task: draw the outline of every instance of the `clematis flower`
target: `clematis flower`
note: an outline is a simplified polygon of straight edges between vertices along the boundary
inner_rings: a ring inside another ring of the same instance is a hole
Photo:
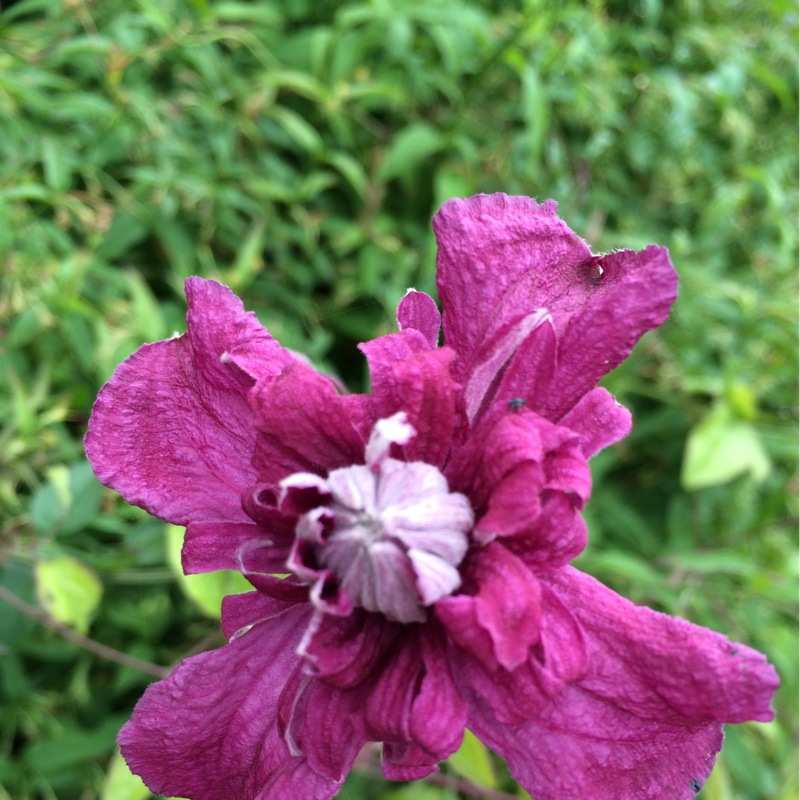
[[[365,343],[372,394],[341,394],[333,381],[281,346],[229,290],[213,281],[187,280],[188,331],[178,338],[146,345],[121,365],[97,398],[85,442],[99,479],[162,520],[187,527],[182,562],[187,573],[238,568],[254,589],[223,600],[224,648],[187,658],[168,678],[150,685],[118,737],[123,756],[153,792],[202,800],[324,800],[335,795],[365,742],[381,742],[385,777],[403,780],[423,778],[459,747],[466,726],[506,759],[513,775],[538,800],[693,797],[709,774],[722,742],[722,724],[767,719],[778,676],[762,655],[708,630],[631,603],[568,564],[585,546],[586,530],[580,513],[590,494],[589,456],[628,434],[631,417],[597,381],[626,358],[641,335],[664,321],[675,296],[677,279],[664,248],[597,256],[557,217],[555,203],[498,195],[448,201],[434,220],[442,317],[430,296],[410,290],[397,308],[398,331]]]

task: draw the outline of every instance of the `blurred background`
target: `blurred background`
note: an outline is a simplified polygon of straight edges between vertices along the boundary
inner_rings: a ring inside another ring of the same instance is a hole
[[[140,345],[184,330],[183,278],[198,274],[230,285],[279,340],[364,391],[365,366],[355,344],[394,329],[394,308],[408,286],[435,294],[435,246],[429,220],[444,199],[497,190],[559,200],[561,217],[598,252],[657,243],[668,246],[682,283],[671,321],[645,339],[605,384],[635,413],[632,436],[593,459],[594,493],[589,505],[590,545],[577,564],[632,599],[724,632],[767,653],[783,677],[774,723],[732,727],[702,800],[797,800],[797,589],[797,11],[794,3],[726,0],[527,0],[273,0],[269,2],[190,0],[24,0],[3,5],[0,21],[0,788],[2,800],[144,800],[150,796],[115,755],[114,737],[148,682],[183,656],[220,645],[219,597],[244,588],[234,575],[182,577],[179,566],[180,535],[96,483],[81,448],[91,404],[116,365]],[[351,800],[439,800],[521,794],[498,759],[470,739],[433,784],[389,785],[365,762],[340,793]],[[486,788],[464,792],[466,778]]]

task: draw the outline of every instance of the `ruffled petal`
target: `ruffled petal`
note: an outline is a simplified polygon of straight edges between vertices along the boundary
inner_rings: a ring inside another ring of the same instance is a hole
[[[596,285],[586,288],[585,282],[580,286],[579,295],[585,306],[577,309],[561,299],[551,308],[558,337],[558,366],[554,385],[559,389],[551,394],[542,412],[547,418],[558,419],[575,405],[585,393],[594,388],[600,378],[615,368],[629,356],[634,346],[644,333],[657,327],[666,320],[677,294],[677,276],[665,248],[651,245],[639,252],[625,250],[594,258],[592,269],[604,270]]]
[[[285,538],[274,539],[261,527],[253,523],[195,522],[187,527],[182,552],[182,563],[185,574],[194,574],[226,569],[233,570],[247,569],[259,572],[284,572],[291,545]]]
[[[579,679],[586,671],[586,651],[584,638],[580,627],[574,617],[548,586],[540,585],[540,639],[530,649],[524,662],[511,669],[507,669],[477,649],[480,642],[476,631],[488,635],[477,623],[464,617],[461,629],[455,626],[452,619],[446,619],[445,626],[452,639],[459,646],[453,649],[453,673],[461,694],[469,704],[471,718],[478,719],[485,715],[487,720],[500,722],[512,726],[527,722],[547,707],[548,703],[563,690],[565,686]],[[468,727],[478,731],[468,721]]]
[[[250,399],[255,418],[255,424],[262,436],[259,442],[258,463],[268,469],[273,456],[288,470],[278,477],[262,474],[260,478],[266,482],[277,482],[291,473],[307,471],[309,463],[317,468],[311,471],[323,472],[363,461],[364,443],[351,424],[335,387],[330,380],[303,364],[297,362],[290,365],[274,378],[258,383],[251,392]]]
[[[397,320],[400,330],[411,329],[419,331],[424,337],[430,348],[437,348],[441,324],[441,316],[435,301],[428,295],[410,288],[397,306]]]
[[[327,800],[337,793],[349,763],[343,763],[341,772],[329,777],[316,772],[303,755],[292,753],[278,726],[278,707],[287,702],[284,692],[291,691],[300,666],[295,650],[309,616],[309,609],[297,605],[272,620],[260,624],[221,649],[197,655],[183,662],[169,677],[150,686],[134,710],[132,717],[117,737],[124,757],[133,772],[141,776],[153,793],[203,800],[253,800],[281,800],[299,796],[313,800]],[[359,742],[341,729],[345,736],[337,745],[350,754]],[[297,702],[295,694],[288,701]]]
[[[394,397],[393,388],[394,384],[393,371],[395,366],[411,356],[428,351],[431,347],[424,334],[412,328],[407,328],[398,332],[385,335],[359,345],[359,349],[366,356],[369,368],[372,396],[376,412],[379,417],[388,417],[400,409],[394,408]]]
[[[462,383],[471,374],[478,349],[510,321],[522,319],[533,309],[548,309],[558,297],[566,297],[578,279],[575,268],[591,257],[590,248],[557,217],[557,204],[552,200],[540,205],[530,198],[497,194],[450,200],[443,205],[432,221],[439,247],[437,258],[437,287],[444,311],[443,324],[446,343],[459,353],[454,376]]]
[[[337,617],[317,611],[300,646],[299,652],[306,660],[306,671],[331,685],[343,688],[351,688],[365,682],[382,669],[385,661],[392,653],[394,644],[401,635],[402,628],[399,624],[390,622],[381,616],[356,609],[349,617]]]
[[[503,725],[475,706],[467,724],[483,742],[505,758],[511,772],[523,788],[539,800],[618,800],[623,797],[644,800],[692,800],[713,768],[715,756],[722,744],[722,725],[717,723],[674,726],[654,720],[641,719],[598,697],[586,693],[580,687],[568,686],[538,716],[520,725]]]
[[[632,421],[630,411],[619,403],[607,390],[601,387],[597,387],[582,397],[574,407],[559,421],[559,425],[569,428],[578,434],[580,441],[580,448],[585,458],[589,458],[604,448],[624,438],[631,431]]]
[[[498,664],[507,669],[513,669],[526,661],[530,648],[540,640],[541,609],[539,584],[530,571],[519,559],[497,543],[491,543],[486,546],[472,551],[464,568],[467,578],[467,585],[473,585],[478,589],[474,595],[463,594],[444,598],[434,605],[436,615],[456,643],[469,650],[487,667],[492,668]]]
[[[456,414],[456,400],[458,388],[450,376],[450,367],[453,357],[453,352],[446,347],[413,356],[398,364],[392,369],[394,411],[404,411],[417,434],[404,448],[407,461],[424,461],[439,467],[449,452],[458,421]]]
[[[221,284],[194,278],[186,281],[188,333],[178,338],[143,346],[120,366],[101,391],[94,406],[85,443],[87,454],[99,479],[121,493],[126,500],[173,524],[185,525],[193,521],[247,521],[240,502],[241,493],[256,481],[251,461],[256,435],[246,397],[253,380],[226,355],[237,347],[247,347],[263,361],[265,370],[275,370],[293,358],[281,348],[251,313],[245,313],[241,301]]]
[[[608,372],[626,358],[641,335],[664,321],[676,294],[677,279],[665,249],[650,246],[640,253],[626,251],[593,257],[586,244],[556,216],[557,206],[552,200],[540,205],[530,198],[499,194],[447,201],[432,222],[439,243],[437,285],[442,302],[445,342],[460,355],[454,367],[454,379],[466,385],[479,364],[478,349],[504,337],[503,330],[538,309],[547,313],[553,324],[558,344],[556,373],[541,412],[550,419],[559,419]]]
[[[722,742],[722,722],[767,721],[774,717],[768,703],[778,684],[777,674],[762,655],[711,631],[631,603],[588,576],[568,567],[543,579],[576,616],[586,638],[587,668],[584,676],[564,689],[538,716],[521,725],[507,726],[474,704],[470,724],[482,740],[505,757],[513,774],[528,791],[541,800],[591,797],[600,800],[615,800],[620,797],[684,800],[693,798],[710,772]]]
[[[776,672],[763,655],[743,645],[732,643],[722,635],[679,619],[635,605],[584,573],[568,567],[545,578],[578,619],[590,642],[590,671],[582,682],[583,688],[613,700],[630,712],[648,718],[736,723],[752,720],[764,722],[774,718],[769,701],[780,683]]]

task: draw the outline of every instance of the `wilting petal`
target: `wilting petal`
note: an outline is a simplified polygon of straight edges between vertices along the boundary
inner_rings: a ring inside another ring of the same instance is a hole
[[[585,281],[580,290],[585,299],[585,308],[572,308],[563,299],[553,306],[553,316],[558,338],[558,368],[554,383],[561,391],[552,392],[542,412],[548,418],[557,419],[571,409],[583,395],[595,387],[599,379],[616,367],[629,356],[634,346],[644,333],[659,326],[666,320],[677,293],[677,277],[666,249],[652,245],[639,252],[619,251],[597,258],[597,268],[604,270],[598,284],[587,289]]]
[[[611,800],[621,797],[686,800],[692,799],[710,772],[722,742],[722,723],[772,719],[769,701],[779,682],[776,673],[761,654],[711,631],[630,603],[588,576],[570,568],[553,572],[548,580],[553,589],[578,619],[586,637],[588,666],[585,676],[562,691],[540,714],[521,726],[506,726],[479,712],[469,725],[489,745],[505,757],[514,776],[539,800],[561,800],[566,797],[588,797]]]
[[[416,431],[416,435],[405,447],[406,458],[410,461],[417,460],[440,466],[450,449],[458,420],[456,413],[456,395],[458,387],[450,377],[450,366],[454,354],[447,348],[441,348],[413,356],[396,365],[392,372],[395,410],[406,411],[408,421]]]
[[[279,376],[258,384],[250,394],[256,426],[264,438],[260,442],[260,459],[266,461],[271,448],[286,461],[286,451],[296,454],[295,466],[277,480],[293,472],[303,471],[308,462],[323,470],[329,470],[363,461],[364,444],[350,423],[340,398],[332,382],[309,367],[297,362],[283,370]]]
[[[197,655],[183,662],[168,678],[151,685],[137,705],[129,722],[123,727],[118,739],[123,755],[134,773],[139,774],[154,793],[200,800],[249,800],[257,797],[266,800],[282,800],[300,796],[314,800],[327,800],[336,794],[345,776],[324,777],[313,770],[304,757],[290,754],[288,745],[278,730],[278,709],[281,697],[300,667],[295,650],[309,618],[308,607],[295,606],[276,618],[260,624],[221,649]]]
[[[245,313],[241,301],[226,288],[215,282],[191,279],[186,282],[188,332],[179,338],[143,346],[119,367],[101,391],[94,407],[85,444],[98,479],[120,492],[129,501],[174,524],[213,520],[246,521],[239,497],[256,480],[251,461],[256,435],[246,397],[253,380],[225,356],[232,348],[247,345],[272,366],[293,360],[289,353],[279,346],[251,313]]]
[[[586,671],[586,650],[583,634],[575,618],[548,586],[541,584],[540,639],[530,650],[524,662],[512,669],[506,669],[495,661],[488,659],[466,639],[461,640],[462,634],[447,621],[446,626],[454,641],[461,646],[453,650],[453,674],[462,696],[467,700],[471,710],[471,719],[485,719],[491,722],[499,721],[512,727],[533,719],[567,685],[579,679]],[[479,627],[473,624],[472,631]],[[472,724],[467,726],[476,731]]]
[[[223,569],[236,570],[248,569],[261,572],[283,572],[292,542],[284,537],[274,539],[258,525],[251,523],[191,522],[187,528],[182,551],[182,566],[186,574],[210,572]]]
[[[632,423],[630,412],[623,406],[604,388],[597,387],[582,397],[574,407],[559,421],[559,425],[569,428],[578,434],[582,453],[587,459],[601,450],[627,436],[630,431]]]
[[[595,800],[618,800],[623,797],[644,800],[692,800],[713,767],[715,755],[722,745],[722,724],[716,723],[678,726],[656,720],[640,718],[617,707],[614,703],[583,691],[580,687],[568,686],[538,715],[529,722],[518,725],[504,725],[484,714],[469,717],[468,725],[482,741],[505,758],[512,774],[537,800],[563,800],[567,798],[591,798]]]
[[[528,198],[495,195],[446,202],[432,223],[439,242],[437,287],[442,300],[445,342],[460,354],[453,373],[456,380],[465,384],[479,364],[478,349],[502,335],[503,327],[536,309],[545,309],[553,322],[558,342],[557,369],[542,414],[550,419],[560,419],[605,374],[627,357],[642,334],[664,321],[676,294],[677,279],[665,250],[652,246],[639,253],[625,251],[598,257],[556,215],[557,205],[550,200],[541,205]]]
[[[395,366],[411,356],[431,349],[425,335],[411,327],[399,332],[385,335],[359,345],[359,349],[366,355],[369,368],[372,396],[378,417],[388,417],[400,409],[394,408],[393,386],[394,382],[392,373]]]
[[[476,595],[459,595],[445,598],[434,604],[436,614],[456,643],[470,651],[489,668],[498,664],[510,670],[526,660],[530,648],[539,641],[541,612],[539,586],[536,579],[522,562],[500,545],[491,543],[471,553],[466,569],[469,581],[477,587]],[[476,636],[476,628],[485,631],[488,637]],[[486,645],[490,641],[492,650],[487,652]]]
[[[338,617],[315,611],[314,624],[310,626],[300,646],[299,653],[306,658],[306,671],[310,674],[322,678],[329,684],[343,688],[354,687],[374,677],[383,667],[386,658],[391,657],[394,651],[394,644],[402,632],[402,626],[357,608],[350,617]]]
[[[589,640],[590,669],[582,683],[582,688],[613,700],[632,713],[648,718],[739,723],[747,720],[768,721],[774,717],[769,701],[779,683],[776,672],[763,655],[743,645],[733,644],[720,634],[632,603],[578,570],[567,568],[552,573],[546,580],[578,619]]]
[[[431,349],[437,347],[441,323],[441,315],[433,299],[425,293],[409,289],[398,305],[397,312],[397,321],[401,330],[414,329],[422,333]]]

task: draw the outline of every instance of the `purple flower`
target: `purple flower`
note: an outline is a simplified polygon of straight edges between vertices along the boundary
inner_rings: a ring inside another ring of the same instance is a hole
[[[597,256],[557,217],[555,203],[498,195],[447,202],[435,219],[445,347],[439,347],[440,313],[430,296],[410,290],[398,307],[399,331],[361,345],[370,366],[372,395],[340,395],[334,383],[277,343],[226,287],[196,278],[187,280],[187,334],[143,347],[121,365],[97,398],[85,444],[98,477],[133,503],[169,522],[187,526],[182,562],[187,573],[238,568],[255,591],[225,598],[221,614],[228,645],[187,659],[166,679],[149,686],[118,738],[125,759],[154,792],[202,800],[315,800],[334,796],[365,741],[383,742],[383,774],[401,780],[423,778],[459,747],[465,725],[504,757],[517,780],[539,800],[693,797],[708,775],[722,743],[722,723],[772,719],[769,702],[779,680],[762,655],[721,635],[630,603],[568,564],[585,546],[586,531],[580,512],[591,491],[587,457],[628,434],[631,417],[596,381],[623,360],[643,333],[664,321],[676,293],[676,276],[664,248]]]

